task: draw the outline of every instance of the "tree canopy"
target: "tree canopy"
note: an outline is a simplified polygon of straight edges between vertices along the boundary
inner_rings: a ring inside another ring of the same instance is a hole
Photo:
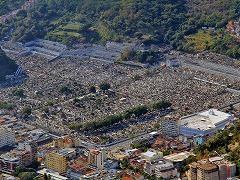
[[[240,14],[240,0],[223,1],[221,0],[212,0],[210,4],[208,0],[150,0],[103,0],[99,1],[93,0],[42,0],[26,13],[26,11],[20,11],[17,15],[16,19],[6,24],[0,25],[0,36],[4,36],[11,29],[15,30],[11,33],[12,40],[24,42],[37,38],[45,38],[50,40],[57,41],[70,45],[81,42],[104,43],[107,41],[126,42],[134,42],[147,45],[154,44],[167,43],[180,50],[191,50],[190,46],[186,46],[184,37],[195,33],[203,26],[221,28],[225,28],[226,23],[231,20],[237,20]],[[24,0],[13,1],[7,2],[3,0],[1,2],[0,14],[7,11],[12,9],[5,6],[14,6],[19,7],[19,4],[24,2]],[[209,48],[217,52],[224,53],[232,47],[228,46],[227,49],[222,51],[214,47]],[[234,57],[236,50],[226,53]],[[153,58],[149,58],[148,61],[153,61]]]

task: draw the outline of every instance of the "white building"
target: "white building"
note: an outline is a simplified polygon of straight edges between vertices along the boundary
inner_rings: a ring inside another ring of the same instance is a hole
[[[149,150],[146,152],[141,154],[141,158],[146,160],[150,162],[158,160],[163,158],[163,153],[161,152],[159,152],[155,150]]]
[[[232,115],[219,111],[216,109],[211,109],[207,111],[206,111],[183,118],[180,120],[180,124],[179,133],[180,134],[187,136],[210,136],[214,135],[217,131],[217,129],[224,129],[228,122],[232,120],[234,120],[234,118]]]
[[[12,145],[16,143],[15,136],[15,134],[13,130],[9,128],[8,128],[5,126],[1,126],[0,129],[0,148],[7,145]]]
[[[100,149],[102,150],[90,150],[88,156],[88,162],[90,166],[93,166],[98,168],[99,169],[103,169],[104,167],[104,162],[106,159],[106,154],[104,149]]]

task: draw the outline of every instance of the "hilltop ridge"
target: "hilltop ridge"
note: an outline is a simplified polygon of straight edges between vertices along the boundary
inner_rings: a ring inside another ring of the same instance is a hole
[[[201,27],[213,27],[220,32],[209,33],[211,37],[211,43],[204,39],[203,46],[205,50],[211,50],[215,52],[239,58],[240,54],[232,52],[233,46],[236,46],[235,52],[238,52],[239,46],[237,42],[232,43],[229,37],[221,43],[222,35],[225,35],[225,31],[227,22],[238,18],[240,14],[240,0],[223,1],[219,0],[162,0],[154,0],[150,1],[144,0],[101,0],[103,1],[89,0],[82,1],[76,0],[69,1],[63,0],[60,1],[48,0],[41,1],[31,9],[27,11],[23,10],[18,13],[16,19],[13,21],[0,25],[0,36],[4,37],[8,33],[13,41],[27,42],[37,38],[41,38],[64,43],[68,45],[87,42],[96,43],[104,43],[109,40],[117,42],[133,42],[146,45],[166,43],[171,45],[176,49],[190,52],[194,52],[193,43],[189,38],[196,39],[195,37],[185,38],[187,36],[196,34]],[[13,29],[13,33],[9,34],[9,29]]]

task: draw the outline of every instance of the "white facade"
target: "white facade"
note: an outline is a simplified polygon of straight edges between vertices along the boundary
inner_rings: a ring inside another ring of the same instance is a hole
[[[14,132],[12,129],[5,127],[7,126],[4,126],[0,127],[0,148],[7,145],[12,145],[16,143],[15,137],[15,133]]]
[[[214,135],[217,131],[217,129],[224,129],[226,125],[229,121],[234,120],[234,118],[232,115],[219,111],[215,109],[211,109],[207,111],[206,111],[196,114],[183,118],[180,120],[180,124],[179,133],[183,135],[190,136],[210,136]]]
[[[141,158],[144,159],[145,159],[150,162],[153,161],[158,160],[163,158],[163,153],[161,152],[156,151],[152,150],[148,150],[147,152],[141,154]]]
[[[104,167],[104,162],[106,159],[106,154],[104,149],[100,149],[102,150],[90,150],[89,153],[88,158],[88,162],[90,166],[94,166],[98,168],[99,169],[103,169]]]

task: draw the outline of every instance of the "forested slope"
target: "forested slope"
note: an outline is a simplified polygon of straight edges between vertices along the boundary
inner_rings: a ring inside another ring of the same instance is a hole
[[[224,29],[227,22],[238,18],[240,14],[240,0],[231,0],[227,1],[221,0],[103,0],[99,1],[95,0],[41,0],[34,8],[27,12],[23,11],[19,11],[17,19],[7,25],[0,25],[0,34],[4,35],[10,28],[14,28],[12,36],[13,40],[25,42],[37,38],[44,38],[69,44],[76,42],[92,42],[103,43],[108,40],[115,41],[128,41],[147,44],[169,43],[179,50],[193,51],[189,47],[189,43],[185,37],[191,34],[195,34],[200,27],[205,26],[210,26]]]
[[[8,13],[10,11],[15,10],[21,7],[21,5],[27,0],[0,0],[0,15],[2,15]]]

